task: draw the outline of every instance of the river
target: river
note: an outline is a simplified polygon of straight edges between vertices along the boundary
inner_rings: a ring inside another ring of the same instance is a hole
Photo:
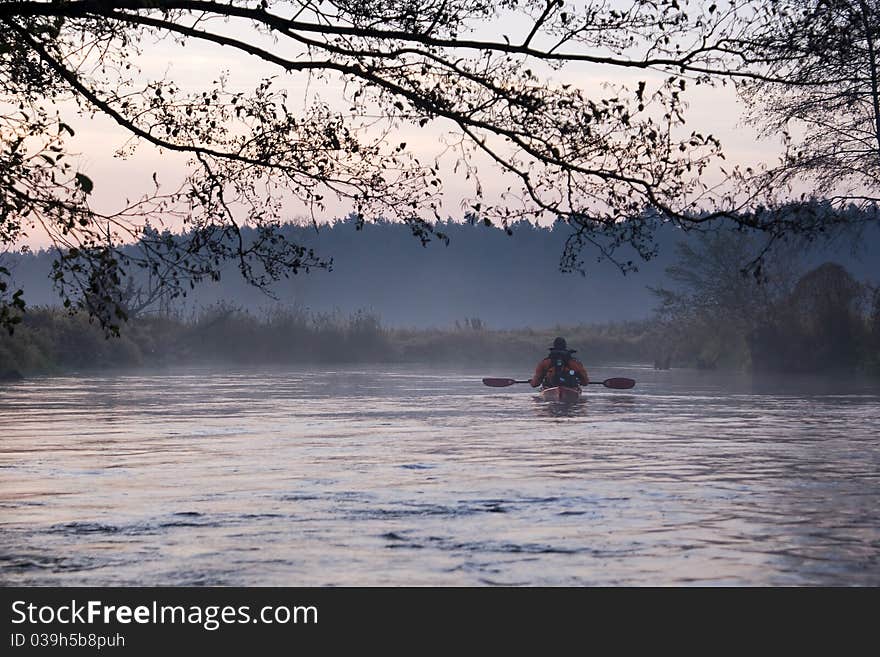
[[[788,378],[753,380],[749,376],[626,366],[595,368],[592,377],[628,376],[639,381],[630,392],[591,386],[585,402],[567,407],[538,401],[527,385],[498,389],[482,387],[480,376],[522,376],[500,368],[472,370],[374,366],[299,370],[196,370],[38,378],[0,386],[0,583],[6,585],[442,585],[880,585],[880,388],[876,381]]]

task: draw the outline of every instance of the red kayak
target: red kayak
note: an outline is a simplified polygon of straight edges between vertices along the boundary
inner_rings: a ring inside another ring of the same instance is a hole
[[[540,392],[541,398],[546,401],[551,401],[571,403],[579,401],[581,397],[581,388],[559,387],[544,388]]]

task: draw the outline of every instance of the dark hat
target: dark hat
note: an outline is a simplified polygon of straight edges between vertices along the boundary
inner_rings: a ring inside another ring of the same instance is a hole
[[[556,337],[550,350],[567,350],[567,345],[565,339],[561,337]]]

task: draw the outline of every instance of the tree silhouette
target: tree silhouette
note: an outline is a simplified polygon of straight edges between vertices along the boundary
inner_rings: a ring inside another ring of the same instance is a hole
[[[59,250],[54,276],[66,306],[84,308],[114,333],[127,314],[121,298],[127,271],[136,265],[147,269],[175,295],[203,278],[216,278],[221,262],[233,260],[246,280],[261,288],[288,274],[330,264],[280,233],[286,197],[300,199],[316,217],[332,195],[349,204],[361,222],[376,216],[405,222],[422,242],[439,236],[432,222],[441,217],[445,171],[437,160],[423,161],[398,135],[401,127],[439,124],[455,137],[437,149],[455,153],[453,167],[475,184],[465,203],[472,219],[503,224],[542,215],[567,221],[573,230],[561,263],[567,269],[583,269],[581,250],[588,244],[610,259],[624,242],[646,258],[654,255],[653,230],[665,220],[689,227],[721,217],[775,235],[794,230],[818,230],[824,220],[810,222],[766,211],[749,180],[752,172],[727,172],[738,184],[730,192],[708,187],[700,177],[723,154],[716,138],[686,129],[683,94],[688,85],[710,83],[717,75],[760,80],[762,74],[731,60],[734,45],[763,43],[742,37],[752,17],[748,1],[722,9],[672,0],[635,0],[627,4],[590,2],[570,8],[560,0],[334,0],[327,2],[248,0],[73,0],[0,2],[0,87],[6,102],[0,118],[0,245],[11,245],[35,230],[45,231]],[[70,164],[65,145],[73,130],[57,112],[74,104],[86,115],[104,115],[127,131],[132,140],[190,157],[191,169],[180,190],[150,193],[112,213],[97,213],[88,202],[97,183]],[[155,41],[213,44],[237,52],[288,76],[266,78],[248,93],[230,90],[221,73],[199,91],[187,92],[168,78],[138,82],[137,59]],[[573,84],[544,79],[556,69],[571,64],[646,71],[643,80],[595,95]],[[318,100],[305,107],[288,99],[284,81],[298,77],[336,81],[342,91],[336,104]],[[507,176],[508,185],[500,201],[484,194],[481,178],[486,160]],[[143,229],[175,218],[185,227],[179,240]],[[490,23],[512,28],[484,39],[477,28]],[[0,301],[10,319],[21,309],[4,296]],[[139,241],[138,255],[121,253],[120,243]],[[255,227],[255,238],[244,239],[242,226]],[[755,178],[768,189],[776,180]]]
[[[860,283],[840,264],[828,262],[808,272],[798,280],[788,297],[781,302],[774,317],[767,318],[750,337],[754,369],[822,372],[851,370],[858,366],[863,357],[862,350],[869,333],[863,306],[867,288]]]
[[[757,16],[743,39],[732,44],[731,48],[741,59],[741,70],[755,73],[740,79],[740,90],[750,109],[750,119],[770,135],[784,134],[788,146],[783,161],[773,172],[778,183],[808,182],[812,194],[825,197],[839,208],[853,203],[860,207],[880,202],[880,97],[880,3],[875,0],[798,0],[758,3]]]
[[[671,285],[667,288],[650,288],[660,301],[655,318],[662,336],[663,352],[659,355],[661,362],[693,349],[695,345],[702,345],[697,364],[702,367],[713,367],[724,357],[741,358],[747,347],[745,340],[747,335],[774,313],[774,306],[787,294],[793,284],[794,268],[789,256],[776,252],[766,276],[757,278],[748,272],[759,246],[749,235],[730,231],[710,231],[698,235],[694,243],[681,242],[676,246],[677,261],[665,270]]]

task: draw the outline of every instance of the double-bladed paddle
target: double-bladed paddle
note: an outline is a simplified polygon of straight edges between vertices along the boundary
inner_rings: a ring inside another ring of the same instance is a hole
[[[616,377],[598,381],[589,381],[588,384],[598,385],[602,385],[608,388],[617,389],[628,389],[633,388],[636,382],[633,379],[621,377]],[[508,378],[483,378],[482,381],[484,385],[492,387],[506,387],[514,384],[525,383],[529,383],[529,380],[516,380]]]

